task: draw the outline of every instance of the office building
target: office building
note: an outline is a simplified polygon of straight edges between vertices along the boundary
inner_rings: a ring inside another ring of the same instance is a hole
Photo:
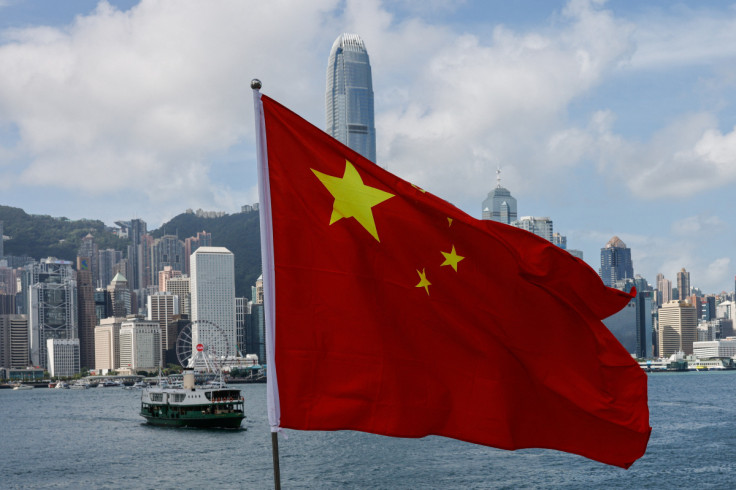
[[[603,320],[603,323],[629,353],[634,354],[637,350],[637,341],[636,300],[632,299],[624,308]]]
[[[511,225],[525,230],[535,234],[551,242],[553,241],[553,221],[548,217],[540,217],[526,216],[512,222]]]
[[[97,323],[95,296],[95,292],[93,284],[93,275],[91,263],[91,259],[87,257],[77,257],[77,284],[78,310],[78,334],[80,349],[80,360],[81,366],[91,370],[95,368],[94,330]]]
[[[135,374],[139,371],[156,371],[162,367],[161,344],[161,328],[156,321],[145,320],[135,317],[131,317],[122,322],[119,333],[120,345],[120,373]]]
[[[119,317],[125,317],[134,313],[132,301],[132,296],[127,279],[121,273],[117,273],[107,288],[110,299],[111,312],[110,310],[107,315]]]
[[[183,277],[182,271],[178,270],[174,270],[171,266],[164,266],[163,270],[159,271],[158,276],[159,276],[157,284],[158,284],[158,292],[167,292],[167,281],[173,277]],[[188,262],[188,255],[187,258],[185,262]]]
[[[177,296],[167,292],[158,292],[147,297],[147,319],[158,323],[161,330],[161,356],[163,360],[167,358],[166,352],[171,350],[175,351],[177,331],[168,329],[169,324],[174,321],[175,317],[179,317],[179,299]]]
[[[94,238],[91,234],[87,234],[82,240],[77,252],[77,256],[87,258],[87,267],[91,274],[91,283],[93,288],[96,287],[97,281],[99,274],[98,266],[99,254],[98,246],[95,244]]]
[[[374,101],[371,68],[368,55],[363,40],[357,34],[342,34],[335,40],[328,58],[326,92],[326,132],[372,162],[376,162],[376,137],[374,119]]]
[[[3,236],[4,230],[3,222],[1,219],[0,221],[0,258],[4,258],[4,234]]]
[[[677,281],[678,299],[685,300],[689,300],[691,295],[690,277],[690,273],[685,270],[683,267],[677,274]]]
[[[191,254],[201,246],[212,246],[212,235],[204,230],[201,232],[197,232],[196,236],[187,238],[184,242],[185,258],[185,262],[184,272],[188,277],[191,273],[189,266]]]
[[[631,258],[631,251],[619,237],[613,236],[601,251],[601,266],[599,272],[601,278],[606,286],[613,287],[616,282],[623,279],[634,279],[633,266]]]
[[[693,354],[693,344],[697,339],[697,328],[698,324],[696,310],[689,302],[677,300],[673,300],[663,305],[658,311],[659,327],[658,338],[659,356],[666,358],[678,352],[682,352],[686,355]]]
[[[120,366],[120,340],[119,336],[121,325],[127,319],[119,317],[110,317],[102,319],[95,329],[95,371],[99,374],[106,374],[110,371],[117,370]]]
[[[501,186],[500,173],[500,168],[497,171],[497,185],[488,195],[482,204],[482,219],[487,220],[492,220],[510,225],[513,222],[517,220],[517,203],[516,198],[512,197],[509,190]]]
[[[140,219],[133,219],[129,221],[117,221],[116,223],[121,229],[121,235],[129,238],[131,243],[128,247],[128,270],[123,274],[130,279],[130,290],[135,290],[146,286],[148,276],[147,271],[146,264],[150,262],[147,256],[150,249],[146,245],[144,237],[147,233],[147,226],[146,222]]]
[[[176,295],[179,299],[179,311],[181,315],[186,315],[191,318],[191,306],[190,283],[190,278],[185,276],[177,277],[176,276],[169,278],[166,282],[166,291]]]
[[[223,247],[200,247],[191,256],[190,269],[192,273],[190,278],[191,296],[192,340],[193,344],[203,343],[220,356],[224,355],[233,356],[237,355],[237,339],[235,309],[234,256],[229,250]],[[217,331],[203,322],[209,322],[217,326]]]
[[[694,342],[693,347],[694,356],[699,359],[723,357],[732,357],[736,356],[736,340],[731,339],[727,340],[722,340],[704,341]]]
[[[666,279],[663,274],[657,274],[657,303],[660,307],[664,304],[674,299],[672,289],[672,282]]]
[[[30,352],[32,365],[47,367],[47,339],[78,339],[77,287],[71,262],[49,258],[26,267],[24,281],[28,282],[28,315],[30,335]]]
[[[0,367],[13,368],[24,368],[30,366],[29,347],[29,338],[28,321],[26,315],[0,314]]]
[[[247,323],[247,317],[250,313],[250,301],[244,297],[236,297],[236,338],[238,355],[249,353],[246,346],[248,345],[247,339],[248,333],[246,329]]]
[[[70,377],[80,373],[80,344],[78,338],[72,339],[68,339],[48,338],[46,347],[48,360],[47,369],[52,377]]]
[[[170,270],[182,273],[186,270],[184,264],[188,257],[185,253],[184,244],[177,236],[171,235],[165,235],[158,239],[154,240],[151,250],[151,285],[159,286],[159,273],[165,270],[166,266]]]
[[[97,264],[98,271],[95,280],[95,288],[106,287],[112,280],[115,275],[120,272],[125,276],[125,267],[117,268],[123,259],[122,252],[112,249],[107,249],[103,250],[99,250]]]

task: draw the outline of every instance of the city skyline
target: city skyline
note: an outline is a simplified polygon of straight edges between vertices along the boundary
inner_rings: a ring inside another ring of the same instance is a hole
[[[734,290],[736,228],[729,214],[730,186],[736,179],[736,125],[735,12],[727,2],[632,3],[595,1],[435,4],[360,2],[325,5],[293,3],[277,6],[222,2],[206,8],[195,2],[30,2],[0,1],[0,67],[5,72],[0,88],[0,204],[20,207],[31,213],[103,219],[107,224],[138,215],[155,227],[188,207],[235,212],[244,204],[257,201],[250,78],[262,79],[264,92],[300,113],[318,127],[324,127],[325,66],[334,38],[344,32],[357,33],[369,48],[375,99],[378,162],[392,172],[449,201],[479,219],[479,205],[495,185],[495,171],[501,166],[504,185],[518,201],[518,216],[549,216],[571,249],[583,250],[586,261],[597,271],[600,249],[614,235],[631,247],[634,271],[653,284],[659,272],[672,281],[683,267],[690,273],[691,286],[709,292]]]

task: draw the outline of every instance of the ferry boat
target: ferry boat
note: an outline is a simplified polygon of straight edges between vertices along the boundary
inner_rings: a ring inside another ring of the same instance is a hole
[[[240,390],[219,385],[211,385],[207,386],[195,385],[194,369],[184,369],[183,382],[180,387],[173,387],[163,383],[142,389],[141,398],[141,408],[140,415],[144,417],[149,424],[163,426],[210,428],[239,428],[244,417],[244,399]]]
[[[17,384],[11,389],[16,390],[27,390],[32,389],[35,387],[33,385],[29,385],[21,383]]]

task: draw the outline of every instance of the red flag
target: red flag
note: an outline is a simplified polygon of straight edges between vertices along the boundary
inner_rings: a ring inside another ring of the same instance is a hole
[[[271,429],[332,430],[348,429],[399,437],[444,436],[504,449],[535,448],[557,449],[626,468],[644,454],[650,433],[646,375],[600,321],[625,306],[633,296],[604,286],[595,271],[569,253],[528,232],[495,222],[474,219],[450,204],[378,167],[271,99],[255,91],[261,169],[262,227],[266,321],[270,330],[268,370]]]

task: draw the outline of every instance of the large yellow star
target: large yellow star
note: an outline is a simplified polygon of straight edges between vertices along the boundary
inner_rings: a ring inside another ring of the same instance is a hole
[[[428,295],[429,295],[428,285],[432,285],[431,284],[426,277],[426,268],[421,272],[417,270],[418,275],[419,273],[420,281],[415,287],[424,287]]]
[[[343,218],[354,217],[376,240],[380,242],[371,208],[377,205],[394,196],[394,195],[379,189],[364,185],[360,175],[351,162],[347,161],[343,177],[337,177],[325,174],[311,168],[311,170],[334,197],[333,211],[331,216],[330,225]]]
[[[440,265],[443,266],[450,265],[457,273],[457,264],[466,257],[461,256],[456,253],[454,245],[453,244],[451,252],[447,253],[448,252],[441,252],[444,257],[445,257],[445,261]]]

